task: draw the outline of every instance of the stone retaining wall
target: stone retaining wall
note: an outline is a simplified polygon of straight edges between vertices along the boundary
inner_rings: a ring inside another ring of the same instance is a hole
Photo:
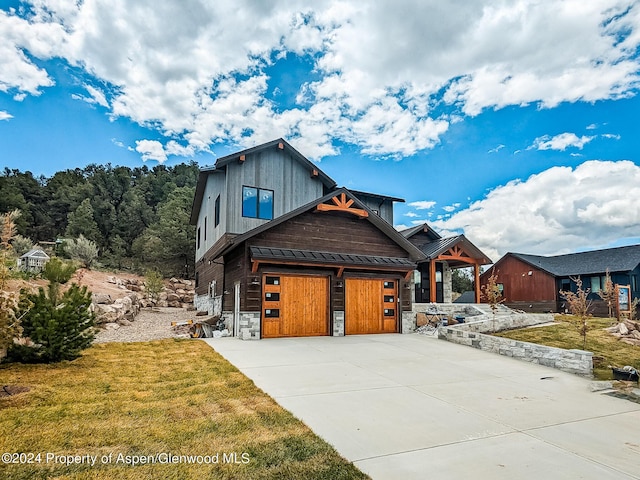
[[[580,350],[567,350],[483,334],[475,331],[465,329],[465,324],[448,327],[440,327],[438,333],[439,338],[458,344],[464,345],[534,363],[558,369],[563,371],[588,377],[592,376],[593,363],[592,358],[594,353]]]
[[[483,333],[492,333],[505,330],[528,327],[545,323],[549,323],[554,321],[554,316],[551,314],[514,313],[509,315],[496,315],[496,317],[488,316],[471,317],[470,321],[466,321],[458,327],[468,331]]]

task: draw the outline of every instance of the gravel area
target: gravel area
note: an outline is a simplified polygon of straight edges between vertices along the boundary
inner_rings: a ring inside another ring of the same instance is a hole
[[[172,327],[170,322],[182,322],[190,319],[196,321],[195,311],[188,311],[182,308],[167,308],[160,307],[151,309],[142,309],[131,325],[121,326],[117,329],[100,329],[96,336],[94,343],[118,342],[132,342],[147,341],[168,338],[185,337],[188,333],[188,327]]]

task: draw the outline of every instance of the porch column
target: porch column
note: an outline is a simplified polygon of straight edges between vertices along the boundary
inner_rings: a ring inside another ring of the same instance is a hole
[[[436,300],[436,275],[435,260],[431,260],[429,263],[429,267],[430,297],[430,302],[435,304]]]
[[[481,303],[480,277],[479,272],[479,265],[478,263],[474,263],[474,269],[475,291],[475,302],[477,303]]]

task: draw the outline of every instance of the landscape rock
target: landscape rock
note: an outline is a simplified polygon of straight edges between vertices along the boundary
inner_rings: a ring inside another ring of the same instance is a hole
[[[105,329],[108,330],[116,330],[120,328],[120,327],[121,326],[116,323],[106,323],[105,325]]]
[[[624,336],[628,334],[630,332],[625,324],[626,323],[620,323],[618,326],[619,333]]]
[[[98,304],[112,304],[113,300],[109,294],[97,293],[93,294],[92,295],[92,299],[93,303]]]

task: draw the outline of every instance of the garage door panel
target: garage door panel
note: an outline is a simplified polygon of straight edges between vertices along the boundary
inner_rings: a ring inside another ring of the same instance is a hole
[[[393,333],[397,331],[397,282],[392,280],[350,278],[346,280],[345,334]]]
[[[263,337],[291,337],[329,335],[328,313],[329,291],[329,281],[328,277],[310,276],[302,276],[280,275],[278,281],[277,289],[272,285],[264,285],[266,293],[277,294],[278,302],[270,302],[265,299],[263,303]],[[271,319],[266,317],[266,309],[275,304],[279,305],[279,319]],[[269,275],[272,279],[273,282],[273,275]]]

